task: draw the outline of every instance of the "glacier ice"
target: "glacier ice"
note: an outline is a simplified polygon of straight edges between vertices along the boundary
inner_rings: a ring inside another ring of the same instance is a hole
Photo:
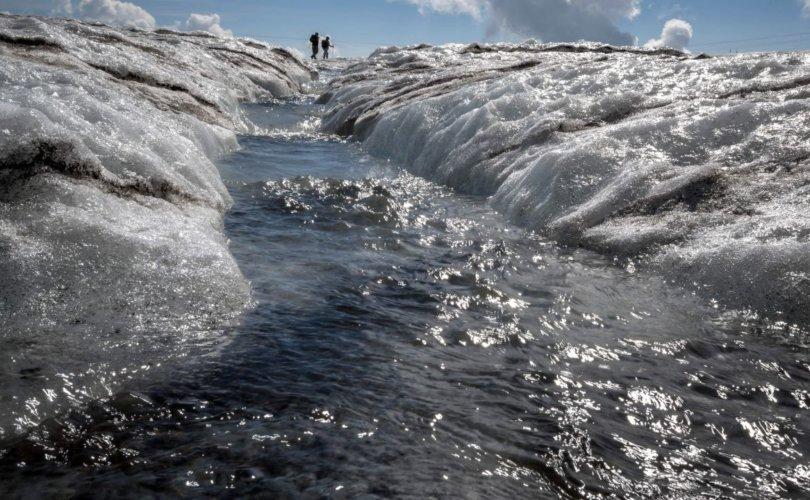
[[[331,82],[319,101],[330,105],[324,121],[325,130],[357,138],[374,154],[392,159],[415,173],[465,192],[491,196],[491,203],[514,221],[572,245],[579,245],[634,260],[733,308],[750,308],[789,321],[810,321],[810,52],[742,54],[718,57],[692,56],[669,49],[645,49],[594,44],[526,44],[384,47]]]
[[[237,147],[236,134],[251,130],[239,103],[297,94],[315,76],[313,70],[289,52],[250,40],[159,30],[118,29],[81,21],[0,15],[0,310],[0,384],[4,403],[0,409],[0,438],[40,421],[64,404],[104,395],[123,381],[220,337],[216,332],[239,315],[250,301],[249,287],[228,250],[221,218],[232,202],[213,161]]]

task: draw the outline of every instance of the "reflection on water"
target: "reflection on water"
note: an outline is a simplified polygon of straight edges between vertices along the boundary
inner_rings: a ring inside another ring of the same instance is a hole
[[[2,452],[3,487],[12,495],[105,493],[132,496],[162,494],[339,497],[371,496],[538,497],[548,496],[799,497],[810,485],[810,417],[810,369],[806,331],[719,310],[677,289],[604,257],[556,245],[508,224],[480,198],[461,196],[365,156],[352,144],[306,132],[317,107],[302,102],[250,108],[264,135],[242,138],[243,149],[220,166],[237,203],[225,223],[231,247],[253,287],[255,306],[221,353],[190,362],[166,378],[47,422]],[[289,133],[273,133],[275,123]]]

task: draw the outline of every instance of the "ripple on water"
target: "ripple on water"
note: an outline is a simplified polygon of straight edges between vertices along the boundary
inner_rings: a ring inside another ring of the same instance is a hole
[[[724,312],[658,280],[628,271],[597,255],[559,246],[505,223],[481,198],[465,197],[372,161],[341,141],[320,141],[302,158],[300,138],[254,137],[222,170],[237,204],[225,224],[233,252],[253,288],[255,308],[234,331],[231,343],[216,355],[191,361],[171,376],[49,420],[4,447],[0,457],[3,485],[15,496],[25,494],[93,494],[99,490],[123,496],[148,494],[343,497],[363,496],[542,497],[797,497],[809,488],[810,370],[805,329],[765,321],[745,312]]]

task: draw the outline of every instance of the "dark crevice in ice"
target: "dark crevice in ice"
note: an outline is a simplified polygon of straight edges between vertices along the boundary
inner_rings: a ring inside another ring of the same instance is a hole
[[[201,38],[214,39],[218,39],[218,37],[214,35],[203,32],[198,31],[192,32],[185,32],[173,30],[165,28],[161,28],[153,31],[153,33],[160,35],[169,35],[181,37]]]
[[[354,106],[351,102],[348,107],[358,109],[350,116],[338,127],[338,135],[347,136],[357,133],[359,126],[366,131],[385,109],[387,111],[407,102],[418,99],[427,99],[441,96],[452,92],[466,85],[492,79],[502,74],[526,70],[541,64],[541,61],[531,60],[508,66],[494,68],[480,72],[446,75],[424,82],[420,81],[414,84],[407,80],[404,86],[398,82],[393,83],[387,90],[394,93],[385,94],[376,100],[372,100],[364,106]],[[369,98],[365,96],[359,99],[368,100]]]
[[[131,81],[176,92],[181,92],[196,100],[199,104],[219,111],[219,105],[208,100],[191,92],[188,88],[178,84],[159,82],[148,76],[138,74],[128,70],[124,72],[98,64],[87,62],[88,66],[106,73],[119,80],[126,81]]]
[[[790,90],[810,85],[810,75],[784,82],[762,83],[756,84],[738,89],[719,95],[718,98],[722,99],[726,99],[734,97],[746,97],[750,94],[755,93],[776,92]]]
[[[276,47],[269,49],[274,53],[280,55],[290,62],[296,65],[300,68],[306,71],[311,73],[312,69],[302,62],[290,52],[283,48]],[[257,44],[246,41],[240,41],[244,44],[256,48]]]
[[[352,84],[357,83],[374,78],[376,75],[371,74],[367,73],[354,73],[356,74],[351,74],[337,77],[330,82],[330,87],[337,88]]]
[[[63,47],[57,43],[42,37],[19,37],[0,32],[0,41],[9,44],[33,48],[38,48],[64,51]]]
[[[625,109],[619,109],[611,111],[599,119],[588,122],[573,120],[567,120],[552,124],[545,128],[524,138],[521,142],[507,146],[489,153],[488,159],[493,159],[504,154],[512,152],[529,147],[541,145],[551,140],[558,133],[573,133],[619,123],[633,116],[647,111],[664,107],[671,103],[664,103],[638,108],[629,107]]]
[[[535,53],[561,52],[572,53],[597,53],[601,54],[624,53],[647,56],[656,56],[689,57],[686,53],[674,49],[664,48],[651,50],[645,49],[637,49],[626,47],[618,47],[607,45],[591,46],[587,45],[567,44],[557,44],[549,46],[534,47],[520,46],[490,46],[474,43],[465,48],[461,53],[463,54],[467,53],[476,54],[498,52],[508,52],[512,53],[516,52]],[[706,59],[710,57],[704,54],[702,54],[695,59]]]
[[[722,196],[722,188],[721,175],[717,169],[708,169],[682,179],[678,179],[669,189],[646,196],[624,209],[610,216],[635,215],[654,215],[670,211],[676,206],[681,206],[690,211],[698,211],[705,202]]]
[[[284,81],[292,91],[298,90],[298,86],[282,69],[275,64],[247,52],[237,50],[225,47],[207,47],[216,53],[223,53],[235,55],[247,60],[247,64],[259,70],[264,71],[269,68],[276,72],[279,77],[283,78]],[[234,60],[234,57],[226,57],[227,62],[240,66],[244,65],[242,61]]]
[[[411,62],[401,66],[396,69],[390,71],[395,74],[408,74],[412,75],[429,71],[435,68],[429,64],[420,62]]]
[[[138,49],[142,51],[161,56],[166,56],[162,50],[146,45],[137,43],[118,33],[112,32],[107,32],[99,31],[96,26],[89,27],[83,24],[77,24],[75,25],[67,25],[65,28],[66,31],[71,32],[83,37],[90,38],[95,41],[102,44],[121,45]]]
[[[189,194],[165,179],[143,178],[123,180],[113,176],[107,172],[96,158],[88,158],[77,151],[77,146],[71,142],[58,140],[50,141],[40,139],[27,143],[20,144],[16,150],[4,151],[0,159],[0,184],[8,188],[17,181],[22,181],[42,174],[55,173],[81,181],[92,181],[100,190],[125,198],[133,198],[142,196],[162,199],[174,204],[188,203],[209,206],[220,210],[224,208],[201,198]]]

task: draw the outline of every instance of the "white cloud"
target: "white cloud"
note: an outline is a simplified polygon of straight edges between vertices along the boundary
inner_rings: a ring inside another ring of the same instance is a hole
[[[427,10],[433,10],[437,12],[451,14],[466,14],[480,20],[489,0],[404,0],[419,7],[420,12],[424,14]]]
[[[635,37],[620,30],[615,23],[623,19],[634,19],[640,12],[641,0],[404,0],[419,7],[420,11],[424,12],[428,9],[444,13],[465,14],[487,22],[489,32],[493,34],[500,32],[523,36],[537,37],[547,42],[589,40],[621,45],[630,45],[635,43]]]
[[[79,17],[100,22],[111,25],[134,27],[142,29],[150,29],[156,26],[155,18],[144,9],[139,6],[129,2],[117,0],[80,0],[77,6]]]
[[[71,0],[54,0],[54,6],[51,12],[55,15],[62,15],[71,16],[73,13],[73,8]]]
[[[622,19],[633,19],[641,13],[640,0],[569,0],[569,3],[577,4],[584,9],[594,13],[604,15],[614,22],[620,21]]]
[[[804,16],[810,17],[810,0],[803,0],[803,7],[802,11]]]
[[[221,17],[217,14],[200,14],[194,13],[189,16],[184,25],[185,29],[189,31],[205,31],[221,37],[233,37],[233,33],[231,30],[225,29],[221,26]]]
[[[30,0],[29,4],[39,4],[39,8],[50,9],[51,15],[66,16],[95,21],[114,26],[126,26],[144,29],[152,29],[156,27],[156,20],[147,10],[132,2],[121,0]],[[191,31],[205,31],[222,37],[233,37],[233,32],[221,26],[221,17],[215,13],[207,14],[191,13],[185,22],[177,22],[172,25],[173,28]]]
[[[693,36],[693,27],[687,22],[680,19],[671,19],[665,23],[660,38],[656,39],[652,39],[645,44],[645,47],[652,48],[670,47],[679,50],[685,50]]]

